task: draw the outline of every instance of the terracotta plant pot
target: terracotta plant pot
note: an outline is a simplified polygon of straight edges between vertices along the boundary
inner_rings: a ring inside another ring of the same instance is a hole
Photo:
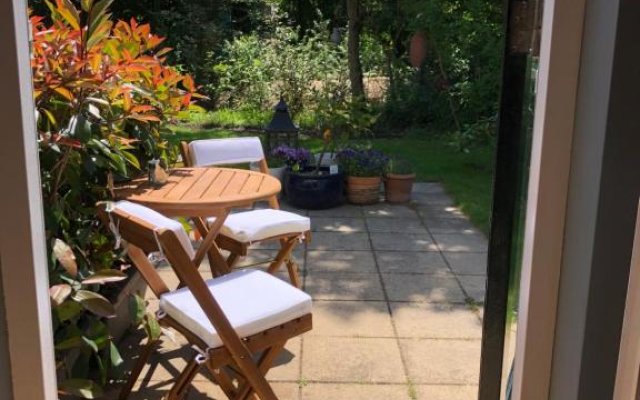
[[[384,178],[385,188],[385,193],[386,201],[390,203],[405,203],[410,201],[413,184],[415,180],[415,174],[389,174]]]
[[[361,177],[347,176],[347,197],[350,203],[357,204],[373,204],[379,202],[379,193],[381,181],[381,177]]]

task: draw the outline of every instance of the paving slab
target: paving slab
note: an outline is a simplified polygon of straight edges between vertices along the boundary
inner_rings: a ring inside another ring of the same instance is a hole
[[[419,198],[425,205],[430,206],[453,206],[454,204],[453,199],[445,192],[438,192],[434,191],[430,193],[429,192],[428,196],[420,197]]]
[[[431,204],[423,205],[421,204],[415,207],[416,210],[421,217],[429,219],[430,218],[440,219],[447,218],[466,218],[465,214],[457,207],[444,205]]]
[[[472,385],[418,385],[414,388],[417,396],[415,400],[477,400],[478,396],[478,386]]]
[[[428,229],[432,233],[469,233],[477,231],[477,230],[474,226],[468,219],[460,217],[442,217],[440,218],[423,218],[423,221]]]
[[[390,233],[372,232],[370,235],[374,250],[391,251],[429,251],[438,250],[438,248],[429,235],[408,233]]]
[[[366,226],[370,232],[404,233],[409,233],[427,235],[429,234],[418,218],[376,218],[368,217],[366,220]]]
[[[485,252],[480,253],[458,252],[443,252],[442,254],[455,274],[464,275],[471,275],[486,276],[487,268],[487,253]]]
[[[488,242],[485,236],[479,233],[473,232],[475,233],[463,233],[459,234],[447,233],[433,233],[433,237],[441,251],[446,252],[486,252],[488,248]]]
[[[289,340],[282,351],[275,360],[272,367],[267,374],[267,378],[271,381],[297,381],[300,377],[300,370],[302,343],[301,337],[297,337]]]
[[[468,296],[472,298],[475,302],[483,303],[484,301],[486,289],[486,278],[482,276],[476,276],[462,275],[458,277],[464,289]]]
[[[417,214],[414,209],[406,205],[396,205],[385,203],[378,203],[378,204],[363,206],[362,207],[363,214],[367,217],[382,218],[416,218]]]
[[[302,387],[302,400],[410,400],[408,385],[396,384],[355,384],[333,383],[312,383]]]
[[[305,279],[305,291],[311,295],[313,299],[320,300],[347,300],[370,301],[381,301],[386,299],[378,276],[374,274],[350,273],[335,273],[317,272],[310,270]]]
[[[365,222],[363,218],[339,217],[313,217],[311,220],[311,225],[312,231],[329,232],[340,232],[345,233],[362,232],[366,231]]]
[[[278,252],[278,249],[261,249],[251,248],[248,252],[247,256],[240,258],[235,266],[240,268],[247,267],[266,267],[276,256]],[[300,244],[293,250],[293,257],[300,269],[304,269],[305,265],[304,248],[304,244]]]
[[[480,339],[482,335],[482,324],[478,316],[465,305],[461,305],[426,303],[395,303],[391,303],[392,314],[399,337],[412,338],[435,338],[458,339]]]
[[[459,384],[476,385],[479,380],[480,358],[480,340],[474,340],[424,339],[426,340],[401,339],[400,343],[406,363],[410,380],[415,384]]]
[[[367,233],[319,232],[315,232],[312,236],[311,242],[308,246],[308,250],[332,250],[336,251],[353,250],[371,250],[369,238]]]
[[[455,278],[451,277],[417,274],[381,274],[388,297],[390,301],[427,302],[465,303],[465,296]]]
[[[351,301],[314,301],[313,308],[314,329],[307,336],[333,336],[356,337],[394,337],[395,335],[388,307],[386,302],[380,301],[357,302]]]
[[[303,341],[303,352],[302,379],[312,381],[344,382],[357,383],[405,383],[406,381],[397,341],[391,338],[345,338],[310,336],[306,336]]]
[[[339,207],[329,209],[321,210],[310,210],[309,215],[312,219],[315,217],[362,217],[363,215],[361,206],[346,204]]]
[[[307,258],[306,263],[309,271],[322,272],[368,273],[377,273],[373,251],[333,251],[311,250],[307,252]]]
[[[392,273],[416,273],[451,276],[451,272],[440,253],[436,251],[419,252],[403,251],[376,251],[375,254],[380,271],[385,274]]]
[[[428,194],[443,193],[447,193],[441,183],[437,182],[415,182],[413,186],[412,194]]]

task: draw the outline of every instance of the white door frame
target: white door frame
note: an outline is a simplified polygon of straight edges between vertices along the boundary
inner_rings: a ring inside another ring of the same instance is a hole
[[[558,0],[544,0],[538,84],[535,110],[525,233],[516,348],[513,391],[513,400],[532,400],[547,399],[549,395],[559,285],[562,262],[566,207],[569,183],[571,154],[577,98],[585,5],[585,0],[564,1]]]
[[[2,143],[0,147],[0,167],[3,189],[0,198],[0,220],[3,226],[0,232],[0,270],[3,285],[0,290],[5,309],[12,398],[17,400],[28,399],[55,400],[57,396],[50,304],[48,293],[48,272],[44,231],[39,165],[36,138],[29,50],[29,36],[26,0],[1,0],[0,5],[0,85],[2,92],[0,99],[0,120],[2,124]]]

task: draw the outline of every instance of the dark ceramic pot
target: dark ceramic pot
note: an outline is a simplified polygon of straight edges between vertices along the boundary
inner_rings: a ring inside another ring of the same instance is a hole
[[[344,177],[342,173],[333,174],[329,174],[329,168],[320,167],[321,174],[317,175],[313,173],[313,168],[309,168],[299,172],[295,172],[288,170],[285,173],[285,193],[287,201],[290,205],[303,209],[326,209],[335,207],[344,203]]]

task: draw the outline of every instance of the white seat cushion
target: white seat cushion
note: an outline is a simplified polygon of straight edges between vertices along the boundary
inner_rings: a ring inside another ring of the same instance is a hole
[[[195,253],[188,235],[181,223],[165,216],[145,206],[127,201],[120,201],[115,204],[115,208],[145,221],[154,226],[154,230],[166,229],[174,231],[174,232],[190,258],[194,257]]]
[[[252,335],[310,313],[312,305],[311,297],[302,291],[275,277],[262,271],[250,269],[236,271],[221,277],[206,281],[207,286],[221,307],[233,327],[241,338]],[[211,349],[222,345],[221,339],[213,326],[188,288],[183,288],[176,291],[162,295],[160,299],[160,308],[172,318],[202,339]]]
[[[222,234],[244,243],[256,242],[267,238],[289,234],[297,234],[306,232],[310,230],[310,219],[290,212],[272,209],[255,210],[235,213],[228,216],[221,230]],[[215,221],[215,218],[211,218],[207,221],[211,224]]]

